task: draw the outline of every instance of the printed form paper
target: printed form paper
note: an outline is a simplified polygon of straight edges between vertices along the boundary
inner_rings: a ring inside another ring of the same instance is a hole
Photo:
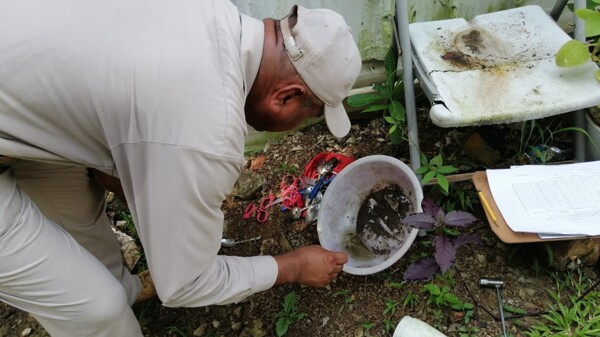
[[[582,235],[600,235],[600,161],[558,165],[533,165],[519,166],[508,169],[488,170],[486,172],[492,195],[508,226],[515,232],[525,232],[555,234]]]

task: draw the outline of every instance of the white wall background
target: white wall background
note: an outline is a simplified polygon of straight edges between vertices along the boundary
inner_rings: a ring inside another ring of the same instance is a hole
[[[393,26],[392,20],[395,15],[395,0],[255,0],[231,0],[239,7],[241,12],[260,19],[267,17],[279,19],[287,14],[295,3],[308,8],[329,8],[341,14],[345,18],[352,30],[364,60],[382,60],[392,42]],[[479,14],[528,5],[539,5],[549,14],[554,5],[555,0],[406,0],[410,15],[409,22],[417,22],[462,17],[468,20]],[[558,22],[564,29],[568,29],[573,20],[573,16],[567,8]]]

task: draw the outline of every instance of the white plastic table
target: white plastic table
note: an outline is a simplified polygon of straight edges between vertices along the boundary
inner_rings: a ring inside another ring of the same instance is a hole
[[[442,127],[455,127],[507,123],[536,119],[579,110],[600,104],[600,85],[592,74],[599,67],[591,61],[581,67],[561,68],[555,65],[554,58],[556,53],[565,42],[571,39],[540,6],[527,6],[480,15],[469,22],[464,19],[455,19],[421,22],[409,24],[405,0],[397,0],[398,33],[402,50],[409,143],[411,154],[411,166],[415,169],[421,165],[418,161],[419,146],[414,103],[413,63],[420,83],[431,103],[430,117],[435,124]]]

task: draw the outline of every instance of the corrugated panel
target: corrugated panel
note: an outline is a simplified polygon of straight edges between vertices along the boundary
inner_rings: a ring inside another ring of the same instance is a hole
[[[310,8],[329,8],[343,15],[351,28],[364,60],[383,60],[392,41],[393,31],[393,18],[395,14],[395,0],[259,0],[231,0],[239,7],[241,12],[260,19],[269,17],[278,19],[286,15],[295,3]],[[468,20],[477,15],[531,4],[540,5],[548,14],[554,6],[555,0],[407,0],[410,15],[409,22],[429,21],[463,17]],[[560,26],[568,27],[572,22],[572,14],[566,9],[560,21],[565,23]]]
[[[287,15],[294,4],[298,4],[308,8],[329,8],[341,14],[346,20],[360,49],[363,60],[383,60],[392,40],[393,28],[392,18],[395,12],[395,0],[299,0],[295,1],[287,0],[271,0],[267,1],[245,0],[232,0],[239,8],[241,12],[259,19],[270,17],[278,19]]]

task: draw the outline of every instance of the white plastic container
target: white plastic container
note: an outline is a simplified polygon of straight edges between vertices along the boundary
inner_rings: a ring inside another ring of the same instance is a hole
[[[328,187],[320,203],[317,225],[318,238],[321,246],[329,250],[348,252],[349,259],[343,268],[344,272],[355,275],[367,275],[382,271],[396,262],[405,254],[413,242],[419,230],[414,228],[407,229],[406,237],[387,255],[374,254],[366,258],[357,256],[348,244],[348,233],[356,233],[357,217],[361,206],[371,191],[375,188],[393,184],[400,186],[412,204],[412,213],[420,212],[423,195],[422,188],[414,172],[403,162],[393,157],[381,155],[373,155],[358,159],[343,169],[335,178]]]
[[[393,337],[447,337],[436,329],[424,322],[418,319],[414,318],[410,316],[405,316],[400,322],[397,326],[394,332]]]

